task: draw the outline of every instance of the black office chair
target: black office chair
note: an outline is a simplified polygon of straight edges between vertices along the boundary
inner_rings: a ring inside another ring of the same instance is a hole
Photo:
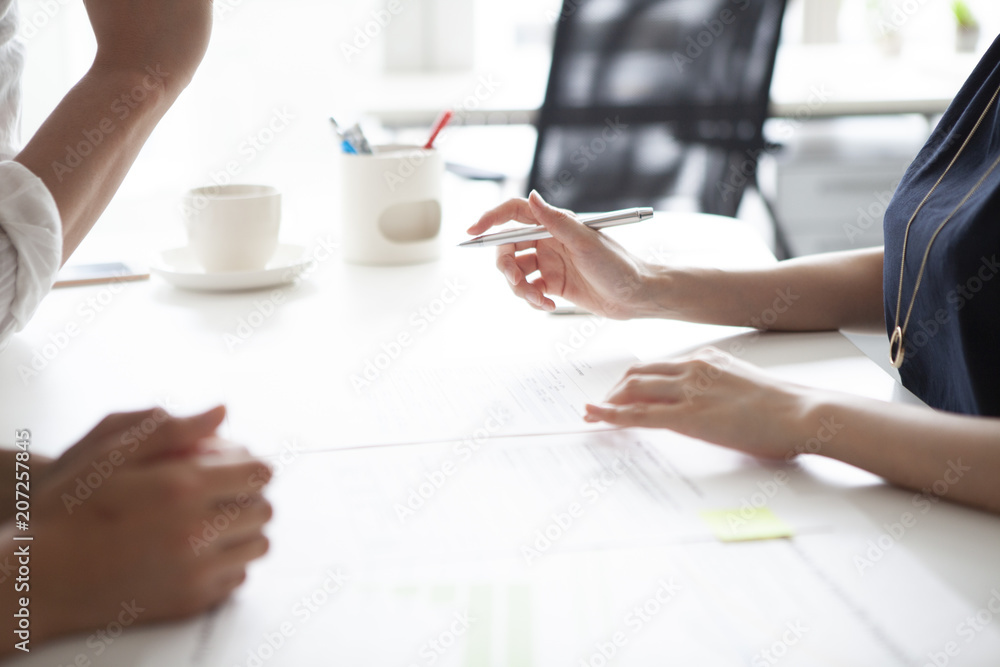
[[[547,94],[537,122],[538,141],[529,184],[554,204],[579,211],[610,210],[641,205],[735,216],[747,185],[757,185],[757,160],[766,146],[761,132],[768,112],[770,86],[786,0],[565,0],[557,27]],[[784,236],[770,206],[780,253],[789,255]]]

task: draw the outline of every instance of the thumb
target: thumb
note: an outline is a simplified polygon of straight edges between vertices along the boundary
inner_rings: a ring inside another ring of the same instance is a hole
[[[181,457],[199,453],[205,441],[213,438],[226,416],[226,408],[220,405],[200,414],[180,419],[161,412],[156,429],[144,439],[136,437],[140,441],[133,459],[138,462],[146,462],[159,459]]]
[[[537,221],[549,231],[555,239],[572,249],[581,249],[581,244],[590,241],[595,232],[579,222],[571,212],[553,206],[547,203],[537,191],[533,190],[529,196],[528,201],[530,209]]]

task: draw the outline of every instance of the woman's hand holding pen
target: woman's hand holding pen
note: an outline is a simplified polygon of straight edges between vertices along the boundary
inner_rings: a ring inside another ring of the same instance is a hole
[[[513,199],[486,213],[468,232],[475,235],[513,220],[524,223],[542,225],[551,233],[553,238],[498,246],[496,266],[508,280],[514,293],[538,310],[553,311],[556,304],[546,295],[564,298],[595,314],[614,319],[623,319],[666,314],[655,302],[652,296],[662,289],[650,286],[657,274],[656,269],[632,255],[610,238],[581,224],[573,213],[548,205],[536,191],[527,199]],[[532,281],[529,276],[536,273],[540,275]]]
[[[636,366],[627,373],[602,404],[587,405],[586,420],[624,426],[665,428],[765,458],[784,458],[808,437],[803,426],[814,402],[814,394],[803,388],[774,380],[756,368],[713,348],[673,360]],[[506,276],[516,294],[537,309],[551,311],[555,305],[546,295],[560,296],[596,314],[617,319],[651,316],[696,320],[689,305],[699,300],[698,275],[688,270],[654,266],[635,257],[610,238],[581,224],[571,212],[549,206],[536,192],[528,200],[512,199],[486,214],[469,232],[476,235],[511,220],[544,226],[554,237],[550,239],[498,246],[497,267]]]

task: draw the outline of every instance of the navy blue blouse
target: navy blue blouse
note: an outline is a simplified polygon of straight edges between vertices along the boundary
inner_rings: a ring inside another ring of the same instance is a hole
[[[934,408],[974,415],[1000,416],[1000,170],[999,166],[943,229],[933,245],[904,339],[905,358],[900,372],[904,385]],[[997,39],[968,79],[928,141],[908,169],[886,211],[884,223],[885,241],[884,287],[886,325],[890,337],[894,328],[905,227],[919,204],[945,170],[1000,86],[1000,38]],[[906,252],[900,321],[901,326],[914,289],[922,258],[934,232],[1000,156],[1000,98],[993,105],[969,145],[914,220]]]

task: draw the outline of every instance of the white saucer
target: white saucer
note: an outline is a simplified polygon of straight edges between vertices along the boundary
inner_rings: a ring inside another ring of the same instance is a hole
[[[291,244],[281,244],[276,251],[275,256],[264,269],[249,271],[223,272],[206,272],[197,261],[189,247],[177,248],[161,252],[157,263],[150,267],[151,272],[178,288],[201,291],[236,291],[258,289],[292,283],[298,279],[309,262],[305,247]]]

